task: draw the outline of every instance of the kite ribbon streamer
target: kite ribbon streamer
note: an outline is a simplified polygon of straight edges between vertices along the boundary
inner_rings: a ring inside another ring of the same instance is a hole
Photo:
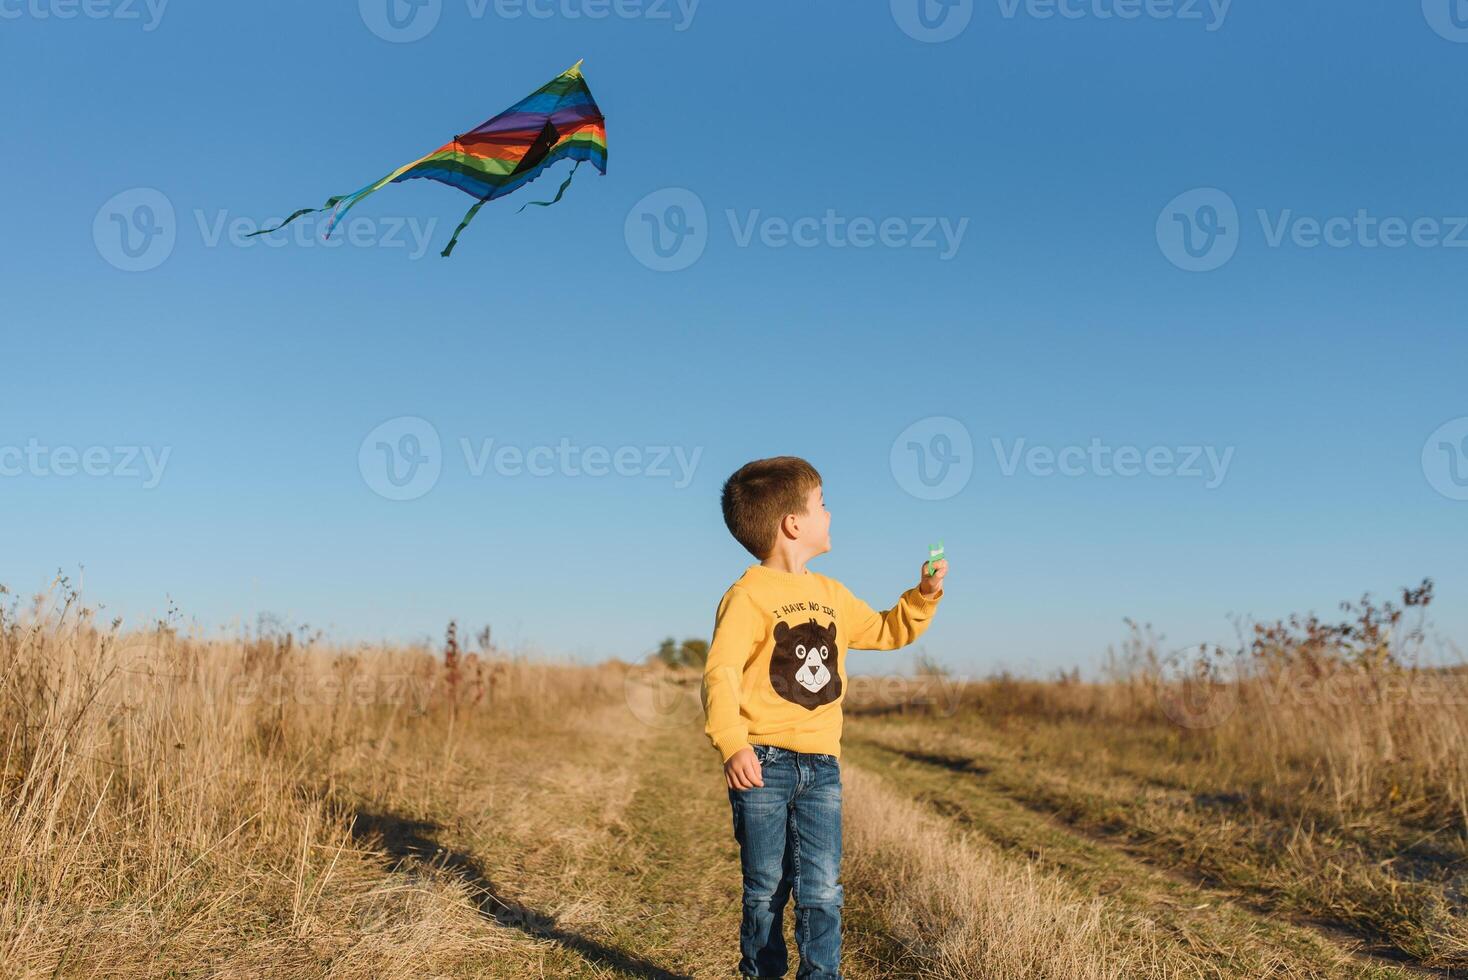
[[[449,257],[457,242],[460,234],[473,219],[479,210],[490,199],[482,199],[472,206],[455,230],[447,246],[441,253],[441,257]],[[577,160],[565,181],[561,184],[555,196],[550,201],[535,201],[527,202],[518,209],[516,213],[520,213],[527,207],[532,205],[544,207],[550,206],[559,202],[571,183],[575,173],[581,162]]]
[[[481,199],[470,208],[455,230],[445,249],[441,253],[441,257],[449,257],[457,242],[459,235],[473,219],[480,209],[490,199]]]
[[[559,202],[571,183],[575,173],[581,162],[578,160],[573,166],[565,181],[561,184],[555,196],[549,201],[535,201],[527,202],[518,209],[516,213],[520,213],[527,207],[532,205],[536,206],[547,207],[555,204]]]

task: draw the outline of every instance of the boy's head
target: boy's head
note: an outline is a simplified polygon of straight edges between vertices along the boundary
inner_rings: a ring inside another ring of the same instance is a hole
[[[830,551],[830,515],[824,504],[821,477],[814,467],[799,457],[781,456],[749,462],[727,479],[722,489],[722,512],[730,533],[757,559],[763,561],[783,547],[790,550],[795,560],[800,561]]]

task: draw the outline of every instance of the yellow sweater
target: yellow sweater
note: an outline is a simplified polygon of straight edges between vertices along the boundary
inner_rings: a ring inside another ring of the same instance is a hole
[[[891,650],[910,644],[925,631],[943,595],[924,596],[916,585],[903,593],[897,605],[884,613],[875,611],[837,580],[807,570],[801,575],[752,564],[724,595],[717,609],[715,631],[703,677],[702,695],[706,718],[705,731],[724,762],[753,741],[801,752],[840,755],[841,707],[847,688],[846,649]]]

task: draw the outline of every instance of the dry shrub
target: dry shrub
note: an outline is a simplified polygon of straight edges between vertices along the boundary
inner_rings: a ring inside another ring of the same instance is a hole
[[[1187,658],[1160,658],[1155,640],[1135,631],[1124,683],[1139,712],[1151,708],[1179,728],[1184,741],[1201,750],[1234,779],[1269,787],[1281,800],[1305,796],[1345,821],[1389,811],[1396,819],[1468,833],[1468,671],[1425,662],[1425,612],[1433,597],[1431,581],[1403,591],[1401,605],[1373,602],[1369,596],[1340,605],[1347,616],[1334,624],[1311,615],[1251,626],[1249,641],[1231,650],[1215,647],[1191,651]]]

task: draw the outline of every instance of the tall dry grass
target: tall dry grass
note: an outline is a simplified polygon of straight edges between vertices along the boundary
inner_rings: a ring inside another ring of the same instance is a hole
[[[538,733],[548,733],[566,765],[611,723],[629,726],[625,664],[582,669],[508,656],[490,649],[444,657],[426,647],[339,647],[275,632],[222,639],[185,635],[166,623],[128,632],[98,624],[62,584],[23,610],[0,601],[0,973],[19,976],[151,976],[186,970],[222,976],[328,975],[346,978],[482,972],[523,949],[524,934],[497,927],[471,877],[406,870],[371,832],[394,821],[363,818],[390,804],[406,824],[427,817],[435,800],[468,800],[468,809],[544,835],[546,818],[532,791],[559,771],[536,760]],[[1104,684],[994,680],[963,689],[964,704],[997,719],[1097,719],[1097,730],[1143,733],[1190,765],[1245,773],[1267,792],[1347,812],[1372,812],[1382,799],[1414,820],[1464,820],[1465,712],[1421,693],[1381,697],[1366,711],[1357,702],[1405,677],[1441,694],[1456,678],[1385,658],[1255,657],[1251,673],[1229,682],[1195,668],[1181,672],[1140,632],[1126,669]],[[981,844],[853,771],[848,813],[850,867],[880,928],[907,943],[913,963],[946,975],[1103,977],[1188,972],[1198,965],[1112,920],[1095,901]],[[619,827],[631,786],[610,768],[606,778],[557,796],[597,825],[560,827],[548,847],[588,857],[566,868],[597,868],[614,841],[595,826]],[[1287,669],[1346,683],[1349,696],[1309,699],[1279,684]],[[484,785],[455,785],[470,770]]]
[[[916,975],[1005,980],[1020,977],[1091,980],[1162,974],[1166,956],[1143,956],[1132,941],[1124,941],[1103,915],[1103,902],[1077,893],[1026,863],[1013,862],[979,836],[957,833],[950,824],[884,786],[879,778],[849,765],[843,769],[845,876],[860,886],[860,900],[872,916],[905,950],[908,968]]]
[[[208,640],[183,635],[165,624],[132,633],[99,626],[63,583],[22,611],[13,600],[0,616],[0,962],[9,975],[156,976],[181,967],[224,975],[395,976],[486,961],[507,940],[486,924],[462,881],[394,875],[336,790],[341,773],[394,769],[390,748],[420,738],[442,743],[467,705],[494,703],[500,720],[525,726],[622,691],[614,671],[561,669],[504,657],[468,657],[453,678],[427,648],[338,648],[277,635]]]
[[[1311,615],[1251,625],[1238,647],[1189,650],[1185,656],[1159,653],[1159,640],[1133,624],[1133,635],[1111,665],[1134,715],[1149,711],[1180,728],[1183,738],[1234,779],[1271,787],[1282,798],[1305,798],[1345,821],[1390,812],[1392,819],[1468,833],[1468,669],[1427,662],[1426,610],[1434,598],[1431,581],[1403,591],[1400,604],[1363,599],[1340,604],[1345,616],[1333,623]]]
[[[1339,822],[1382,818],[1468,835],[1468,665],[1427,661],[1423,612],[1432,599],[1431,582],[1403,592],[1402,603],[1373,603],[1369,598],[1341,604],[1347,616],[1335,624],[1308,616],[1243,627],[1237,648],[1195,647],[1169,651],[1161,637],[1131,621],[1128,639],[1110,651],[1101,681],[1085,683],[1075,673],[1044,681],[999,676],[962,684],[948,703],[911,706],[922,713],[975,713],[992,722],[1093,725],[1105,740],[1146,739],[1146,758],[1166,757],[1227,783],[1249,786],[1292,809],[1307,807],[1330,813]]]

